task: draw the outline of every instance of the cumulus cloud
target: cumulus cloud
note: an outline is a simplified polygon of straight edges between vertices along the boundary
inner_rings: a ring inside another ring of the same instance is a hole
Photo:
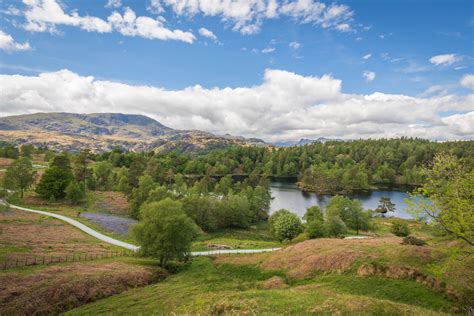
[[[446,66],[452,65],[452,64],[461,60],[462,60],[462,56],[460,56],[456,54],[443,54],[441,55],[437,55],[430,58],[429,61],[433,64],[437,66],[443,65]]]
[[[121,7],[122,3],[121,4],[121,0],[108,0],[105,6],[105,7],[110,8],[117,8]]]
[[[369,82],[373,81],[374,80],[376,76],[375,72],[366,70],[362,74],[366,81]]]
[[[24,29],[35,32],[42,32],[59,33],[57,26],[62,25],[75,26],[90,32],[107,33],[111,32],[115,30],[125,36],[140,36],[148,39],[171,40],[176,40],[191,43],[195,40],[194,35],[190,32],[179,30],[171,30],[164,25],[164,19],[159,17],[155,19],[147,16],[136,16],[135,12],[129,8],[125,8],[123,15],[115,10],[107,19],[107,21],[97,17],[89,16],[81,16],[75,10],[70,13],[66,13],[56,0],[22,0],[26,6],[25,14],[26,22]],[[107,4],[111,7],[117,7],[121,5],[121,1],[111,0]]]
[[[150,0],[149,3],[148,7],[147,5],[147,10],[151,12],[152,13],[156,14],[160,14],[160,13],[164,12],[164,10],[161,4],[161,1],[159,0]]]
[[[26,7],[24,14],[27,22],[24,29],[35,32],[43,32],[47,31],[53,33],[59,32],[56,27],[58,25],[64,25],[75,26],[90,32],[95,32],[104,33],[111,32],[111,26],[105,21],[99,18],[90,16],[81,16],[76,12],[74,11],[69,14],[65,13],[61,6],[54,0],[22,0]]]
[[[298,42],[294,41],[289,43],[289,47],[295,50],[298,50],[301,46],[302,45]]]
[[[463,76],[460,81],[461,86],[462,86],[469,89],[474,89],[474,75],[472,74],[467,74]]]
[[[208,38],[214,41],[218,41],[218,39],[216,35],[211,31],[207,29],[202,27],[198,31],[200,35]]]
[[[275,51],[275,48],[271,47],[268,47],[261,50],[262,53],[267,54],[271,53]]]
[[[365,60],[367,60],[371,58],[372,56],[373,55],[369,53],[369,54],[364,55],[362,58]]]
[[[31,50],[31,48],[28,42],[20,43],[16,42],[11,35],[8,34],[0,30],[0,50],[3,50],[8,52],[15,51],[22,51]]]
[[[195,36],[190,32],[186,32],[179,30],[171,30],[165,27],[164,27],[162,19],[155,19],[144,16],[137,17],[134,11],[127,7],[123,15],[116,11],[111,14],[108,18],[109,23],[121,34],[127,36],[138,36],[150,39],[171,40],[177,40],[191,43],[195,40]]]
[[[317,137],[321,136],[351,138],[414,136],[435,139],[468,139],[474,137],[474,113],[472,109],[474,95],[461,96],[449,95],[425,98],[379,93],[360,95],[343,93],[341,81],[326,74],[320,77],[304,76],[282,70],[266,69],[262,83],[251,87],[217,88],[208,89],[198,85],[188,87],[181,90],[168,90],[160,87],[131,85],[84,76],[65,70],[40,74],[36,76],[0,75],[0,84],[2,91],[0,112],[1,116],[42,111],[91,112],[118,112],[144,114],[154,118],[171,127],[183,129],[198,129],[221,134],[229,132],[236,135],[255,136],[270,141]],[[440,113],[454,111],[458,114],[443,117]]]
[[[270,0],[266,1],[258,0],[237,0],[233,1],[223,0],[164,0],[160,1],[156,0],[157,4],[161,8],[164,6],[171,8],[176,15],[183,16],[193,16],[199,14],[206,16],[211,16],[220,17],[223,22],[232,24],[233,30],[245,34],[254,34],[259,32],[265,19],[273,19],[282,16],[289,17],[299,23],[310,23],[326,28],[330,28],[345,32],[351,29],[350,24],[352,20],[353,13],[348,6],[335,4],[328,6],[324,3],[312,0],[304,0],[284,1]]]

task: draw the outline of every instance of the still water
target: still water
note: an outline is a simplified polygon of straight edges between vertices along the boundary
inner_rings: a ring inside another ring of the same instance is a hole
[[[324,207],[332,196],[313,193],[306,193],[301,191],[294,182],[272,181],[270,184],[271,188],[271,192],[273,199],[271,203],[270,212],[271,213],[282,208],[288,209],[302,217],[306,210],[306,208],[317,204],[320,207]],[[394,213],[388,214],[388,216],[393,216],[403,218],[412,218],[412,216],[406,212],[407,205],[403,200],[408,197],[408,193],[404,191],[390,190],[374,190],[376,191],[363,192],[350,196],[350,197],[361,201],[365,209],[376,209],[379,203],[379,199],[382,197],[389,197],[394,204],[396,209]]]

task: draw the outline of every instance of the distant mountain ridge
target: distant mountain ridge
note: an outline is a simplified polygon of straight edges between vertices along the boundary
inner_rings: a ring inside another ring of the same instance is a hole
[[[278,147],[285,147],[298,146],[302,146],[311,144],[316,143],[324,143],[328,141],[344,141],[341,139],[333,139],[322,137],[320,137],[316,139],[312,139],[302,138],[298,141],[290,141],[276,142],[272,144]]]
[[[195,130],[176,130],[166,126],[151,118],[143,115],[115,113],[104,113],[82,114],[58,112],[54,113],[39,113],[4,117],[0,117],[0,140],[20,144],[28,143],[37,146],[47,146],[52,149],[74,151],[87,148],[93,151],[106,151],[118,146],[131,150],[153,150],[166,151],[174,149],[179,149],[185,151],[195,151],[235,144],[242,145],[266,145],[263,141],[255,138],[247,139],[243,137],[229,135],[219,136],[206,132]]]

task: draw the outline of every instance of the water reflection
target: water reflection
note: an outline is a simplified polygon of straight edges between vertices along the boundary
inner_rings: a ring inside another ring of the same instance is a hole
[[[271,203],[271,212],[284,208],[296,213],[300,216],[304,215],[306,208],[315,205],[323,207],[327,204],[332,195],[301,192],[294,182],[272,181],[270,185],[273,199]],[[374,209],[378,207],[380,197],[389,197],[395,205],[395,212],[389,215],[404,218],[412,218],[412,216],[406,212],[407,205],[404,200],[404,199],[408,197],[407,191],[387,190],[380,190],[357,193],[351,196],[350,197],[361,201],[365,209]]]

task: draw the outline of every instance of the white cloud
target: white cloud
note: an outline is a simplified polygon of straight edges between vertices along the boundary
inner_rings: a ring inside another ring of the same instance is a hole
[[[206,37],[214,41],[218,41],[218,39],[216,35],[211,31],[205,28],[200,28],[199,30],[199,34],[202,36]]]
[[[22,51],[31,50],[31,48],[28,42],[20,43],[16,42],[11,35],[8,34],[0,30],[0,50],[3,50],[8,52],[15,51]]]
[[[445,54],[441,55],[437,55],[430,58],[429,61],[436,66],[443,65],[447,66],[459,61],[462,60],[462,56],[456,55],[458,54]]]
[[[23,0],[27,8],[24,14],[27,22],[24,29],[36,32],[45,32],[58,33],[57,25],[62,25],[75,26],[90,32],[107,33],[111,32],[115,30],[125,36],[140,36],[148,39],[171,40],[175,40],[191,43],[196,39],[191,32],[168,29],[164,24],[164,19],[160,17],[155,19],[147,16],[136,16],[135,12],[128,7],[124,9],[123,15],[115,10],[107,19],[107,21],[97,17],[87,16],[80,16],[75,10],[70,13],[65,13],[63,9],[56,0]],[[120,2],[114,1],[110,1],[116,5]]]
[[[56,0],[22,0],[27,7],[24,13],[27,22],[24,29],[35,32],[43,32],[47,31],[53,33],[58,32],[56,26],[57,25],[64,25],[75,26],[90,32],[108,33],[112,31],[111,26],[105,21],[99,18],[90,16],[81,16],[76,12],[74,11],[70,14],[66,14]]]
[[[164,12],[164,10],[161,3],[161,0],[150,0],[149,3],[148,7],[147,5],[147,10],[155,14],[159,14],[163,12]]]
[[[301,0],[286,1],[269,0],[267,1],[257,0],[164,0],[160,1],[156,0],[160,7],[165,6],[170,7],[177,16],[193,16],[199,14],[206,16],[211,16],[220,17],[223,22],[232,25],[232,29],[243,34],[254,34],[259,32],[265,19],[273,19],[285,16],[292,18],[298,23],[311,23],[326,28],[330,28],[342,31],[349,31],[353,13],[347,5],[335,5],[327,6],[324,3],[312,0]]]
[[[466,87],[464,88],[474,89],[474,74],[467,74],[463,76],[460,81],[461,86]]]
[[[299,50],[297,49],[301,48],[301,44],[298,42],[294,41],[289,43],[289,47],[295,50]]]
[[[169,90],[160,87],[146,86],[136,86],[82,76],[67,70],[40,74],[36,76],[0,75],[0,85],[2,89],[2,99],[1,116],[42,111],[91,112],[112,112],[135,113],[148,115],[171,127],[183,129],[198,129],[221,134],[228,132],[235,135],[254,136],[270,141],[318,137],[372,138],[406,136],[412,136],[436,139],[471,139],[474,135],[474,113],[472,109],[474,94],[463,96],[448,95],[425,98],[379,93],[364,95],[342,93],[340,81],[328,75],[317,77],[302,76],[288,71],[267,69],[261,84],[250,87],[205,88],[199,85],[192,86],[179,90]],[[455,110],[459,114],[443,117],[439,113]]]
[[[189,43],[193,43],[195,37],[192,33],[179,30],[171,30],[163,26],[162,20],[158,18],[156,19],[144,16],[137,17],[134,11],[127,7],[123,15],[117,12],[113,12],[108,18],[109,23],[120,33],[125,36],[138,36],[150,39],[171,40],[177,40]]]
[[[369,53],[369,54],[364,55],[362,58],[365,60],[367,60],[371,58],[372,56],[373,55]]]
[[[363,76],[367,82],[370,82],[374,80],[376,76],[375,72],[366,70],[367,71],[364,71],[362,75],[363,75]]]
[[[111,8],[118,8],[122,6],[121,0],[108,0],[106,6],[104,7]]]
[[[350,25],[346,23],[341,23],[343,24],[338,24],[334,27],[338,30],[342,32],[349,32],[351,29]]]
[[[271,47],[268,47],[261,50],[262,53],[267,54],[271,53],[275,51],[275,48]]]

